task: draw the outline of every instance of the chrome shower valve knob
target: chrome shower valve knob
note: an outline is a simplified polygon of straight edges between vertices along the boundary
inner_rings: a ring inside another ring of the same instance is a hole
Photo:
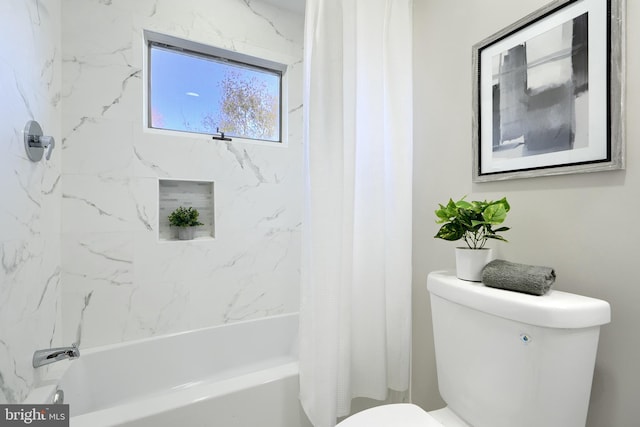
[[[45,149],[47,149],[46,159],[49,160],[51,156],[53,149],[55,146],[55,139],[51,136],[44,136],[41,128],[38,122],[34,121],[29,121],[26,125],[24,131],[24,143],[28,158],[35,162],[39,161],[42,159]]]

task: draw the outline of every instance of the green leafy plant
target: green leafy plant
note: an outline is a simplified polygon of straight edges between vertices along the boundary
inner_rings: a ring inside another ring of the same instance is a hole
[[[197,209],[191,207],[185,208],[180,206],[171,213],[168,218],[171,226],[184,227],[196,226],[201,225],[205,225],[199,221],[199,213]]]
[[[451,198],[446,205],[439,204],[439,208],[435,212],[437,218],[436,223],[443,224],[434,237],[452,241],[463,239],[470,249],[482,249],[489,238],[507,242],[499,233],[509,230],[509,227],[501,227],[494,229],[493,227],[503,223],[510,208],[509,204],[505,198],[495,201],[478,201],[466,202],[464,197],[455,203]]]

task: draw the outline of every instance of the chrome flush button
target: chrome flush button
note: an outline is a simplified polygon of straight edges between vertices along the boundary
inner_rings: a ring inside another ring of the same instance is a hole
[[[531,336],[525,333],[521,333],[523,334],[520,334],[520,339],[524,344],[528,344],[531,342],[532,338]]]

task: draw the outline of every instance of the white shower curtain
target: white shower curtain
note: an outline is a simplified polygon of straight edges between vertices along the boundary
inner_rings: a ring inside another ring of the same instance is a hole
[[[306,168],[300,339],[300,398],[305,411],[315,427],[334,426],[337,417],[349,414],[352,397],[367,397],[383,401],[389,389],[403,391],[409,388],[411,328],[412,154],[412,0],[307,0],[305,38],[305,158]]]

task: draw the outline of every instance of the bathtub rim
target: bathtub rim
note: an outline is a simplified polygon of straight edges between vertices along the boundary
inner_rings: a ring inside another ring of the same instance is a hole
[[[114,343],[91,347],[84,350],[81,347],[81,358],[83,354],[89,355],[94,353],[113,350],[137,344],[141,344],[154,341],[188,335],[195,334],[220,328],[245,325],[245,324],[254,323],[275,319],[290,317],[299,317],[299,312],[291,312],[257,318],[248,319],[209,326],[206,326],[182,331],[170,332],[163,334],[157,335]]]

